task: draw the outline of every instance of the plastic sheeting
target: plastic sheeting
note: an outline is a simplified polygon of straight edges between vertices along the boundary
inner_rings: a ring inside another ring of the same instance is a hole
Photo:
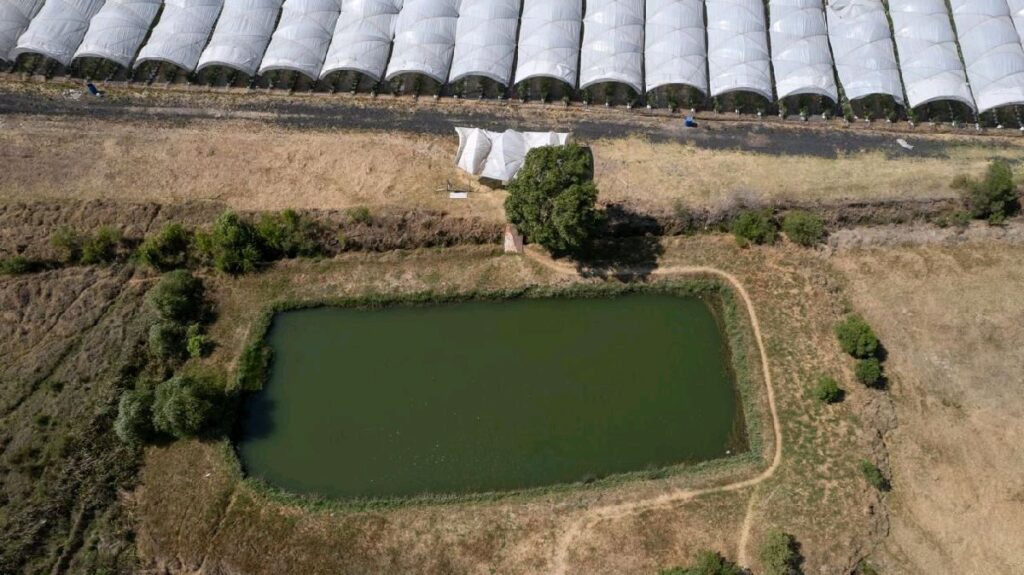
[[[340,17],[337,21],[329,49],[320,76],[322,78],[333,72],[344,70],[355,70],[368,76],[379,81],[386,67],[395,30],[396,19],[402,7],[402,0],[344,0]]]
[[[31,20],[43,5],[43,0],[0,0],[0,60],[13,60],[16,56],[12,54],[19,36],[27,29]]]
[[[161,15],[146,44],[139,53],[136,65],[148,60],[165,61],[189,71],[196,69],[202,51],[210,37],[211,32],[223,6],[223,0],[166,0]]]
[[[1008,0],[1008,6],[1011,12],[1011,16],[1020,38],[1024,41],[1024,0]]]
[[[288,0],[284,3],[279,24],[272,37],[260,68],[260,73],[276,69],[285,69],[299,72],[312,79],[317,79],[332,37],[336,22],[341,10],[340,0]]]
[[[899,104],[904,101],[902,84],[895,56],[889,23],[883,6],[879,0],[830,0],[826,8],[829,35],[837,71],[847,99],[854,100],[873,94],[891,95]]]
[[[678,84],[690,86],[705,94],[708,92],[707,67],[707,52],[704,19],[704,0],[647,0],[646,7],[645,61],[646,85],[648,91],[670,84]]]
[[[838,100],[827,28],[822,0],[770,0],[769,4],[771,45],[777,97],[781,99],[792,95],[815,94]]]
[[[708,52],[711,96],[716,96],[729,92],[743,90],[759,94],[770,100],[773,96],[764,7],[762,0],[706,0],[707,18]]]
[[[1006,0],[950,0],[967,74],[980,113],[1004,105],[1024,103],[1024,49],[1014,27]]]
[[[103,0],[47,0],[18,41],[12,57],[28,52],[41,54],[65,65],[70,63],[88,28],[89,21],[103,6]]]
[[[572,87],[576,87],[582,19],[582,0],[525,0],[521,21],[515,84],[534,77],[546,77],[562,81]]]
[[[460,140],[456,161],[458,167],[472,174],[507,183],[513,179],[521,167],[528,152],[534,148],[548,146],[562,146],[567,144],[570,134],[551,132],[519,132],[512,130],[501,132],[495,132],[474,128],[457,127],[456,131]]]
[[[520,0],[462,0],[456,31],[455,49],[450,76],[453,82],[467,76],[484,76],[506,86],[510,81],[516,45],[516,39],[519,23]]]
[[[459,12],[459,0],[408,0],[399,14],[396,24],[394,46],[386,75],[387,80],[404,73],[417,73],[425,75],[441,83],[446,82],[454,51],[456,26]]]
[[[585,88],[601,82],[618,82],[630,86],[639,94],[643,93],[643,71],[644,27],[645,17],[644,0],[588,0],[581,51],[580,87]]]
[[[282,0],[226,0],[223,11],[216,25],[209,43],[203,52],[198,65],[199,69],[213,65],[225,66],[249,75],[255,74],[260,64],[281,10]]]
[[[889,9],[909,106],[914,107],[938,100],[956,100],[974,108],[974,103],[960,57],[945,0],[889,0]]]
[[[457,167],[473,175],[478,175],[482,172],[491,149],[491,142],[490,137],[486,131],[477,128],[455,127],[456,131],[459,137],[459,148],[456,163]]]
[[[92,19],[83,41],[76,52],[75,57],[94,57],[107,59],[128,68],[136,55],[150,27],[160,8],[161,0],[108,0],[101,10]]]

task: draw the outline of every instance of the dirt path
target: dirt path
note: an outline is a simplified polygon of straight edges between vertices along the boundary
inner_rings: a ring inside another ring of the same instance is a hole
[[[773,454],[770,465],[757,476],[735,483],[705,489],[685,490],[675,490],[650,499],[611,505],[589,509],[566,529],[556,544],[553,573],[564,575],[570,572],[569,552],[578,536],[601,522],[625,517],[649,510],[670,508],[708,494],[724,492],[733,492],[756,486],[772,476],[780,465],[782,454],[782,430],[775,402],[774,389],[759,321],[750,296],[740,281],[733,275],[715,268],[699,266],[671,266],[655,270],[651,275],[662,276],[693,274],[711,275],[726,281],[740,297],[748,313],[761,361],[775,441]],[[568,263],[554,261],[538,249],[528,246],[526,252],[527,257],[551,270],[561,274],[578,275],[575,267]],[[737,564],[746,566],[749,557],[746,549],[752,524],[753,501],[754,493],[752,493],[737,545]]]

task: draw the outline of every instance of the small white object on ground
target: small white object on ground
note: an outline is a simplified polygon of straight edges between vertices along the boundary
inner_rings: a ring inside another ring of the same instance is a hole
[[[900,138],[896,140],[899,145],[903,148],[909,150],[915,149],[914,148],[914,146],[910,144],[905,140],[901,138]]]
[[[468,193],[466,192],[450,192],[449,194],[449,198],[452,199],[467,199],[468,197]]]

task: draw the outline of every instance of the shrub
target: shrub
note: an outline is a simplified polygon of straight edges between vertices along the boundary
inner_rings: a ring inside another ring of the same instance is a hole
[[[176,438],[192,437],[201,433],[209,423],[212,416],[213,404],[199,393],[197,383],[189,377],[178,376],[159,384],[155,390],[153,406],[153,426],[156,431],[170,435]]]
[[[851,315],[838,325],[835,330],[837,338],[843,351],[856,358],[865,358],[874,354],[878,347],[878,340],[872,329],[860,315]]]
[[[72,229],[66,227],[62,227],[54,232],[50,239],[51,244],[57,252],[57,259],[64,263],[76,263],[81,259],[82,243],[82,239],[80,235]]]
[[[354,208],[348,209],[346,213],[351,222],[357,224],[363,224],[368,225],[372,223],[372,216],[370,210],[366,207],[356,207]]]
[[[880,361],[876,358],[872,357],[858,360],[855,369],[855,375],[858,380],[865,385],[870,386],[875,386],[882,380],[882,367]]]
[[[118,414],[114,424],[114,432],[123,442],[134,445],[142,444],[149,440],[153,434],[152,412],[154,397],[152,391],[148,389],[136,389],[123,392],[119,401]]]
[[[181,325],[185,325],[203,321],[208,312],[205,300],[205,288],[201,279],[194,276],[186,270],[175,270],[165,274],[157,285],[147,295],[148,303],[163,321]]]
[[[869,484],[881,491],[887,491],[891,488],[888,481],[877,466],[871,462],[866,460],[861,460],[859,464],[862,473]]]
[[[198,358],[206,356],[210,351],[212,347],[212,343],[202,331],[202,327],[198,324],[192,324],[187,328],[186,335],[186,349],[189,357],[194,358]]]
[[[99,227],[94,235],[82,238],[81,254],[80,258],[82,263],[90,265],[101,263],[108,263],[114,261],[117,257],[122,238],[122,234],[120,230],[106,226]]]
[[[200,233],[196,235],[196,247],[215,268],[223,272],[235,275],[254,271],[263,258],[263,250],[259,235],[253,226],[233,212],[228,211],[220,216],[209,233]]]
[[[987,219],[993,223],[999,223],[1008,216],[1015,214],[1020,208],[1019,199],[1012,169],[1006,161],[996,160],[990,163],[984,177],[980,180],[962,176],[954,179],[953,186],[960,189],[971,216],[977,219]]]
[[[269,367],[272,355],[270,348],[263,345],[250,345],[243,352],[239,360],[236,384],[237,389],[245,391],[255,391],[262,388],[267,368]]]
[[[773,527],[767,531],[765,539],[760,548],[760,557],[764,570],[764,575],[793,575],[799,573],[799,567],[801,559],[797,549],[797,545],[793,536]]]
[[[314,223],[310,220],[301,216],[293,210],[289,209],[279,213],[269,213],[263,214],[256,228],[263,245],[265,256],[272,259],[319,255],[320,246],[317,240],[317,229]]]
[[[816,386],[814,390],[814,394],[815,398],[824,403],[832,404],[841,401],[843,397],[843,391],[839,388],[838,384],[834,378],[824,376],[819,378]]]
[[[799,211],[795,211],[787,214],[783,219],[782,228],[788,238],[795,243],[807,247],[813,246],[821,242],[825,232],[823,220],[818,216],[809,212]]]
[[[571,254],[580,252],[590,240],[600,221],[600,215],[596,208],[598,190],[591,181],[592,171],[591,159],[587,150],[577,145],[535,148],[528,153],[521,169],[508,187],[509,194],[505,202],[506,217],[531,241],[536,242],[555,254]]]
[[[38,263],[23,256],[19,255],[8,258],[0,259],[0,274],[11,275],[18,275],[33,272],[39,267]]]
[[[742,247],[751,244],[765,245],[774,243],[777,235],[777,225],[769,210],[753,210],[742,213],[733,220],[730,229]]]
[[[673,569],[660,571],[659,575],[743,575],[744,572],[739,567],[723,558],[719,553],[708,550],[702,550],[697,553],[695,564],[688,568],[677,567]]]
[[[148,343],[151,354],[157,358],[165,360],[181,359],[186,351],[185,342],[185,333],[181,326],[172,322],[160,321],[151,326],[148,335]]]
[[[138,249],[138,257],[141,262],[160,271],[166,271],[184,267],[188,264],[190,246],[192,239],[192,233],[178,223],[171,223],[166,226],[158,233],[145,239]]]

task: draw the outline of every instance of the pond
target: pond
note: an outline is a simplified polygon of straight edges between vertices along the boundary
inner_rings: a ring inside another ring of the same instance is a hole
[[[266,386],[246,399],[238,450],[247,473],[288,491],[344,498],[379,498],[511,490],[551,485],[718,458],[747,447],[727,341],[714,309],[701,299],[657,294],[632,294],[615,297],[570,299],[522,299],[366,309],[326,307],[278,313],[266,337],[274,355]]]

